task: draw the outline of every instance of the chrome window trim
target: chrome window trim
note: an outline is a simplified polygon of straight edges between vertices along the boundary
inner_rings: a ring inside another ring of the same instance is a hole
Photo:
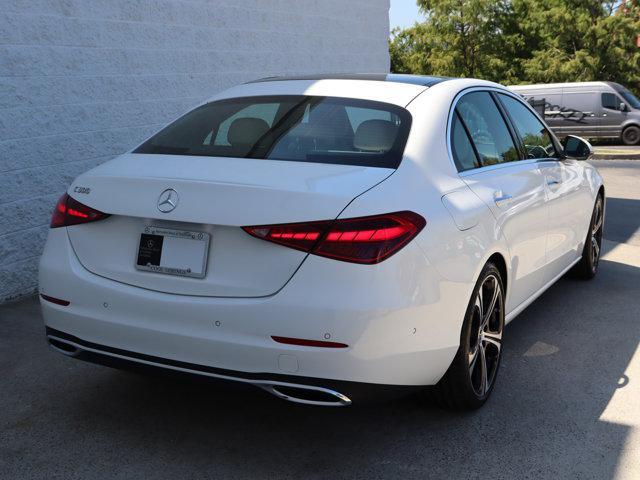
[[[447,150],[449,159],[454,169],[460,177],[466,177],[478,173],[512,167],[516,165],[522,165],[541,162],[542,161],[560,161],[562,158],[546,158],[526,159],[507,162],[459,171],[453,158],[452,135],[452,127],[453,117],[458,101],[465,95],[477,91],[493,92],[505,94],[513,98],[526,106],[543,125],[555,141],[555,137],[544,121],[534,109],[526,102],[524,102],[521,96],[505,87],[485,86],[467,87],[458,92],[451,104],[448,116],[446,133],[447,137]]]
[[[467,177],[486,172],[508,168],[512,168],[517,166],[526,165],[537,164],[542,161],[538,159],[527,159],[525,160],[521,160],[490,165],[482,167],[467,170],[457,173],[462,178]]]

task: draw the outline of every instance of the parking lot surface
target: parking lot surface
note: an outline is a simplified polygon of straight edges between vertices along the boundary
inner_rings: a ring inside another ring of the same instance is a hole
[[[482,410],[468,414],[448,412],[410,398],[379,405],[338,409],[323,409],[285,403],[253,388],[231,385],[215,386],[142,376],[83,363],[59,355],[46,347],[36,298],[0,307],[0,478],[150,478],[217,478],[232,479],[257,478],[546,479],[640,479],[640,180],[640,161],[595,161],[607,185],[606,251],[597,278],[589,283],[566,277],[556,284],[507,327],[504,358],[494,395]]]

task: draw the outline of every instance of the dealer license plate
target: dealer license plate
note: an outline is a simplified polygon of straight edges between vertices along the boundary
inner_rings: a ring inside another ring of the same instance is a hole
[[[204,278],[206,270],[210,234],[204,232],[168,229],[163,227],[147,226],[141,234],[137,254],[136,269],[158,273],[199,278]]]

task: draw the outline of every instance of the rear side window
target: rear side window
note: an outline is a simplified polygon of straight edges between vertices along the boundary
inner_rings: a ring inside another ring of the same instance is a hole
[[[602,106],[608,109],[619,110],[619,106],[621,102],[615,94],[611,93],[602,93],[601,96]]]
[[[454,161],[459,171],[463,171],[480,167],[479,162],[465,127],[461,121],[457,112],[453,115],[452,130],[452,150]]]
[[[534,159],[539,158],[557,158],[558,156],[553,140],[547,129],[526,106],[514,98],[510,96],[498,93],[498,97],[503,104],[508,114],[512,121],[513,125],[524,145],[528,158]]]
[[[404,108],[384,103],[347,98],[285,95],[279,96],[234,98],[209,103],[193,110],[167,127],[136,149],[133,153],[211,156],[265,159],[397,168],[402,158],[411,123],[411,116]]]
[[[503,118],[491,95],[487,92],[473,92],[465,95],[458,102],[456,110],[467,129],[474,145],[479,155],[481,165],[484,166],[519,160],[519,153]]]

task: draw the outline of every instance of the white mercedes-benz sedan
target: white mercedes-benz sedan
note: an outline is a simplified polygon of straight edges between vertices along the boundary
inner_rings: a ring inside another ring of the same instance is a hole
[[[71,357],[118,367],[177,372],[256,385],[281,398],[300,403],[330,406],[348,405],[366,398],[422,389],[441,404],[460,409],[478,408],[487,400],[496,382],[506,325],[568,270],[588,280],[596,274],[602,242],[605,194],[601,175],[585,161],[592,152],[588,142],[569,135],[561,145],[527,102],[501,85],[479,80],[399,75],[341,75],[320,77],[269,78],[228,89],[173,122],[138,147],[79,176],[56,205],[40,267],[40,295],[48,342],[56,350]]]

